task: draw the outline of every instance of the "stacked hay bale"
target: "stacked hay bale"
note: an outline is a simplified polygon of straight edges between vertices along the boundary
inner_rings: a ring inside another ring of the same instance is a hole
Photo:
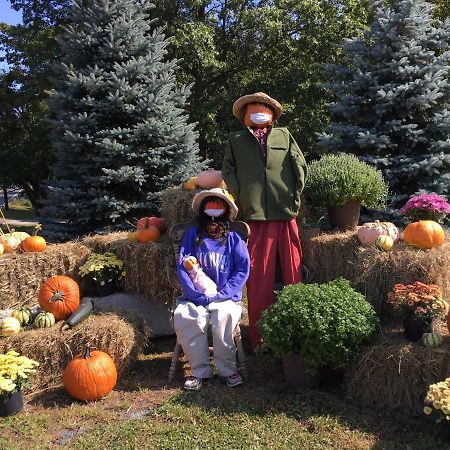
[[[5,353],[10,350],[14,350],[39,362],[39,367],[32,379],[32,391],[39,391],[40,389],[63,386],[63,372],[68,362],[88,344],[109,354],[115,362],[119,376],[127,372],[132,366],[143,349],[148,335],[148,329],[144,320],[137,316],[124,311],[97,310],[96,313],[73,329],[62,331],[61,322],[50,328],[22,330],[19,334],[0,339],[0,353]]]
[[[78,270],[91,252],[89,248],[79,242],[70,242],[62,244],[49,244],[44,252],[30,253],[18,253],[4,254],[0,259],[0,309],[7,309],[22,306],[32,306],[36,304],[39,290],[43,282],[50,277],[56,275],[67,275],[79,282]]]
[[[423,401],[428,389],[429,385],[441,381],[450,376],[450,336],[444,336],[443,345],[437,348],[427,348],[418,343],[414,343],[406,340],[403,335],[403,331],[396,325],[384,326],[374,343],[363,350],[346,374],[346,391],[348,398],[381,411],[387,409],[394,409],[406,414],[423,414]],[[439,331],[446,333],[442,326]]]
[[[126,271],[126,275],[123,280],[123,287],[125,292],[138,294],[146,298],[170,305],[180,292],[175,271],[175,260],[172,245],[167,235],[162,235],[158,241],[143,244],[127,239],[127,233],[122,232],[105,235],[95,235],[85,238],[83,242],[91,251],[99,253],[112,252],[124,261],[124,267]]]

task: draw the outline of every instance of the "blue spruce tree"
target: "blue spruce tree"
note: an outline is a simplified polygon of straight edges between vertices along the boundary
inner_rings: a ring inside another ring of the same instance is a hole
[[[336,119],[320,137],[319,144],[329,152],[351,152],[382,170],[393,194],[393,207],[403,204],[406,197],[419,192],[435,192],[448,197],[450,192],[450,20],[443,23],[432,18],[433,6],[422,0],[375,1],[375,19],[364,37],[350,40],[343,46],[344,65],[326,65],[329,81],[326,85],[338,99],[330,105]]]
[[[76,0],[70,13],[69,24],[59,41],[64,57],[56,72],[54,88],[50,93],[49,106],[54,116],[53,125],[54,144],[57,150],[57,159],[52,168],[53,178],[48,185],[48,194],[40,213],[47,235],[54,238],[65,239],[95,231],[101,231],[119,227],[132,218],[157,211],[159,193],[168,186],[180,183],[204,168],[205,163],[200,161],[195,124],[188,124],[184,108],[190,92],[190,86],[176,86],[175,74],[177,60],[165,61],[167,41],[162,29],[154,26],[147,13],[151,5],[145,0]]]

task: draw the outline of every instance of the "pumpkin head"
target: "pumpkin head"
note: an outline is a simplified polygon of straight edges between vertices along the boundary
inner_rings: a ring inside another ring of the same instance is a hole
[[[88,345],[83,352],[72,359],[65,368],[63,376],[64,386],[69,395],[79,400],[86,401],[91,401],[101,399],[110,393],[116,384],[117,380],[117,372],[115,364],[111,357],[107,353],[100,351],[91,351]]]
[[[223,215],[226,211],[227,207],[225,201],[220,198],[216,197],[218,198],[211,199],[206,202],[204,206],[204,213],[211,217],[219,217]]]
[[[183,266],[188,270],[192,270],[197,263],[197,259],[193,256],[185,256],[187,257],[183,257]]]
[[[149,217],[141,218],[137,223],[137,229],[147,228],[151,225],[154,226],[162,233],[165,231],[166,227],[166,223],[165,219],[156,217],[155,216],[151,216]]]
[[[247,106],[244,118],[244,123],[247,127],[258,128],[264,128],[272,125],[273,121],[273,112],[271,108],[267,105],[263,103],[249,103]],[[261,119],[266,118],[264,122],[260,123],[254,121],[260,118],[255,115],[260,115]]]
[[[209,169],[199,173],[196,178],[198,186],[203,189],[211,189],[223,186],[223,180],[221,172],[222,171]]]
[[[153,242],[158,240],[160,236],[160,231],[154,226],[150,225],[146,228],[144,228],[137,231],[136,234],[137,241],[141,243],[146,243]]]
[[[40,290],[38,300],[42,309],[53,314],[56,320],[63,320],[70,316],[78,307],[80,302],[80,294],[78,284],[72,279],[66,276],[54,276],[44,282]]]
[[[40,236],[31,236],[22,241],[21,246],[22,250],[26,252],[40,252],[46,249],[46,242],[44,238]]]
[[[422,249],[430,249],[442,245],[445,239],[445,234],[443,228],[436,222],[428,220],[424,221],[421,221],[410,223],[405,229],[403,233],[403,241],[408,245]]]

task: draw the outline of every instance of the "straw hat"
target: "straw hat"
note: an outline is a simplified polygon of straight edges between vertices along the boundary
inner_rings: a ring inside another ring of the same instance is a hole
[[[238,119],[242,120],[241,114],[242,110],[247,104],[252,103],[261,103],[269,105],[274,111],[274,120],[277,120],[284,112],[283,108],[279,102],[268,95],[262,92],[257,92],[257,93],[241,97],[234,103],[233,108],[233,115]]]
[[[230,220],[235,220],[238,212],[238,208],[234,202],[232,196],[225,189],[219,188],[214,188],[209,190],[204,190],[196,194],[193,199],[192,203],[192,207],[195,213],[199,214],[200,205],[203,199],[210,196],[222,198],[228,205],[230,210]]]

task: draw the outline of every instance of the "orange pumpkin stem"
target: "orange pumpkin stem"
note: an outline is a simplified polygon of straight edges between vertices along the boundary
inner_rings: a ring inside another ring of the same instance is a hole
[[[64,299],[64,292],[62,291],[58,291],[54,293],[49,300],[49,303],[53,303],[57,301],[63,301]]]

